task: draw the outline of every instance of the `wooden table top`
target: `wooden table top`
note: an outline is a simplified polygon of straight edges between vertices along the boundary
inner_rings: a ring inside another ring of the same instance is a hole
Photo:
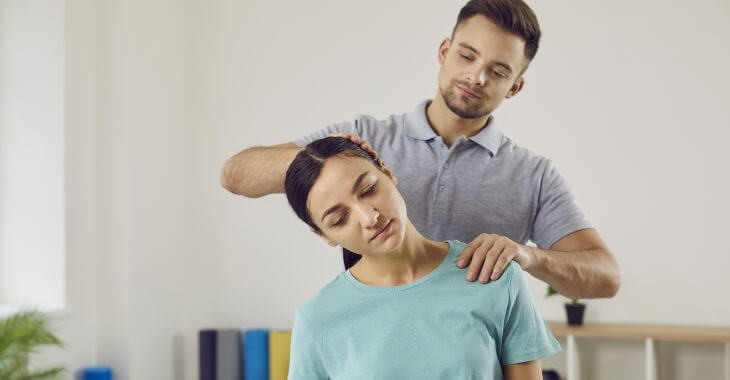
[[[575,337],[615,339],[642,339],[651,338],[656,340],[694,342],[730,342],[730,327],[714,327],[680,326],[645,324],[594,323],[586,323],[581,326],[569,326],[565,322],[547,321],[548,325],[555,336],[560,337],[571,335]]]

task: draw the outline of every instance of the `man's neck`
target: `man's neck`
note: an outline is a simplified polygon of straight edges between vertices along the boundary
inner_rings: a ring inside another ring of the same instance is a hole
[[[415,228],[410,221],[406,221],[406,235],[403,243],[397,251],[390,252],[380,257],[371,257],[365,256],[351,268],[351,274],[359,281],[369,285],[382,286],[395,286],[410,283],[430,273],[440,265],[448,252],[449,247],[447,243],[429,240],[420,234]]]
[[[450,147],[460,136],[471,137],[480,132],[482,128],[486,125],[490,117],[490,114],[476,119],[465,119],[452,112],[447,106],[439,91],[437,93],[433,100],[428,106],[426,110],[427,119],[433,130],[440,136],[447,147]]]

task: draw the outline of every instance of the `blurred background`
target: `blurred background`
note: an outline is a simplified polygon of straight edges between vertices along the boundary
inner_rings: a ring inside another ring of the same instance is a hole
[[[301,2],[198,0],[0,0],[0,316],[30,304],[49,312],[66,349],[43,351],[38,363],[62,363],[72,370],[98,363],[111,365],[119,379],[198,379],[197,330],[206,327],[291,328],[294,310],[342,270],[339,250],[327,246],[294,216],[282,194],[252,200],[228,193],[219,184],[219,170],[226,159],[246,147],[287,142],[332,123],[365,113],[380,118],[407,111],[436,92],[438,43],[450,33],[463,1],[316,0]],[[586,321],[730,327],[730,249],[723,238],[730,228],[730,160],[727,156],[730,121],[730,2],[720,0],[674,1],[530,1],[544,32],[539,52],[525,76],[526,88],[494,113],[505,136],[553,160],[622,266],[622,289],[613,300],[588,300]],[[657,349],[661,379],[712,379],[724,376],[729,358],[722,344],[661,343]],[[644,376],[643,341],[586,341],[581,343],[581,374],[588,379],[640,379]],[[530,277],[532,294],[547,320],[564,320],[563,299],[544,297],[546,285]],[[543,366],[564,369],[564,353],[544,361]]]

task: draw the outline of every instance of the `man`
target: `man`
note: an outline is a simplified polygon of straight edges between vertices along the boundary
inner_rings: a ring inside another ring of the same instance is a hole
[[[575,202],[574,197],[561,176],[549,160],[517,145],[501,133],[492,114],[504,99],[512,98],[522,90],[525,82],[522,76],[536,53],[540,37],[540,29],[534,12],[521,0],[471,0],[461,9],[451,37],[443,39],[438,50],[439,71],[438,89],[432,101],[425,101],[409,113],[391,116],[382,122],[368,116],[359,116],[351,122],[335,124],[292,143],[246,149],[228,160],[221,175],[222,184],[229,191],[249,197],[283,192],[284,177],[289,164],[302,147],[314,140],[333,134],[347,136],[390,165],[393,173],[399,178],[398,187],[406,200],[411,219],[419,231],[433,240],[458,239],[469,243],[457,265],[467,268],[466,280],[486,283],[499,277],[509,261],[514,260],[526,271],[551,285],[556,291],[569,298],[613,297],[619,289],[620,275],[615,258]],[[525,246],[528,240],[533,241],[538,247]]]

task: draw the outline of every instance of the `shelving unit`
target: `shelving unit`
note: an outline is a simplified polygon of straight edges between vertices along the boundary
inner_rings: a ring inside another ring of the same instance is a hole
[[[563,322],[548,322],[548,326],[556,337],[565,337],[567,341],[567,380],[580,380],[580,372],[578,358],[578,351],[576,339],[644,340],[645,344],[645,380],[657,380],[655,341],[725,343],[725,380],[730,380],[730,328],[716,327],[673,326],[642,324],[625,324],[587,323],[581,326],[570,326]]]

